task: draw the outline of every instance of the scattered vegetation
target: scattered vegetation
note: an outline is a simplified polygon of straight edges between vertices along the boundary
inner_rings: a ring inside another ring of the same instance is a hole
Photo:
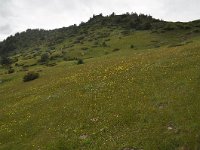
[[[29,72],[24,76],[23,81],[26,82],[31,81],[36,79],[39,78],[39,73],[35,72]]]
[[[108,16],[94,15],[88,22],[53,30],[28,29],[24,32],[15,34],[0,43],[0,54],[1,58],[0,73],[0,149],[68,149],[144,149],[163,150],[200,149],[199,139],[200,135],[200,107],[199,83],[200,68],[199,64],[200,60],[200,21],[181,23],[168,22],[152,18],[151,16],[133,13],[129,14],[115,15],[114,13]],[[28,84],[23,83],[39,78],[39,71],[42,76],[39,80]],[[82,64],[86,61],[85,65],[77,66],[77,64]],[[16,73],[8,74],[9,70]]]

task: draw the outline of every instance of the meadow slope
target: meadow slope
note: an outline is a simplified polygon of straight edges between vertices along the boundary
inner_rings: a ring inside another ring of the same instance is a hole
[[[11,150],[33,149],[41,150],[45,149],[54,150],[61,149],[65,150],[76,149],[109,150],[134,148],[148,150],[165,150],[178,149],[182,150],[193,149],[200,150],[200,60],[200,38],[195,38],[190,42],[177,46],[164,46],[156,48],[151,47],[141,50],[119,47],[120,51],[94,58],[85,59],[83,65],[76,65],[75,61],[59,62],[55,67],[46,67],[36,66],[31,69],[40,72],[40,78],[26,83],[22,82],[24,72],[19,72],[12,74],[1,74],[0,93],[0,149]],[[112,44],[117,45],[117,42]]]

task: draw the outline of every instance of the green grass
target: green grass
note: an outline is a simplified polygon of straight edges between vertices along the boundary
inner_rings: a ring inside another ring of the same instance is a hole
[[[32,71],[40,71],[40,77],[33,81],[25,83],[21,80],[26,73],[22,71],[18,67],[14,67],[18,72],[9,75],[4,73],[5,69],[0,69],[0,115],[0,149],[12,149],[16,150],[27,149],[47,149],[52,150],[63,149],[84,149],[111,150],[127,148],[135,148],[149,150],[200,149],[200,92],[200,43],[199,37],[189,37],[185,40],[193,40],[189,43],[185,43],[180,46],[169,46],[172,44],[178,44],[185,41],[178,40],[180,36],[186,33],[164,33],[156,34],[149,31],[132,32],[129,36],[117,36],[119,32],[113,32],[110,37],[110,41],[106,42],[110,47],[99,47],[92,49],[93,42],[84,42],[84,45],[76,44],[71,51],[67,51],[70,56],[81,56],[84,58],[84,65],[76,65],[76,61],[64,61],[58,60],[56,66],[52,67],[47,67],[43,65],[37,65],[28,68]],[[20,58],[19,62],[24,64],[37,62],[37,59],[32,59],[24,60]],[[90,49],[82,56],[81,54],[80,47],[87,47]],[[136,47],[133,49],[129,48],[132,43]],[[115,48],[121,49],[116,52],[111,52]],[[59,53],[59,47],[55,50]],[[104,55],[106,51],[110,55]]]

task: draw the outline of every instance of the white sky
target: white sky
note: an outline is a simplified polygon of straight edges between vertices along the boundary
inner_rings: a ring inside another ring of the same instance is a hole
[[[82,21],[86,21],[94,14],[104,13],[102,15],[108,15],[115,11],[116,14],[120,14],[128,12],[135,12],[140,13],[149,14],[156,18],[162,19],[168,21],[190,21],[200,19],[200,0],[0,0],[0,41],[4,39],[8,36],[17,32],[23,31],[29,28],[37,28],[50,29],[59,28],[64,26],[68,26],[74,24],[78,24]]]

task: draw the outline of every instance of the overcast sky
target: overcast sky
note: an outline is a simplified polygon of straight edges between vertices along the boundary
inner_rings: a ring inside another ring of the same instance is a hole
[[[4,39],[8,36],[14,34],[14,33],[23,31],[29,28],[37,28],[50,29],[59,28],[64,26],[68,26],[74,24],[78,24],[82,21],[86,21],[94,14],[104,13],[102,15],[107,15],[113,13],[120,14],[128,12],[134,12],[148,14],[152,15],[153,17],[169,21],[191,21],[196,19],[200,19],[200,0],[0,0],[0,41]]]

